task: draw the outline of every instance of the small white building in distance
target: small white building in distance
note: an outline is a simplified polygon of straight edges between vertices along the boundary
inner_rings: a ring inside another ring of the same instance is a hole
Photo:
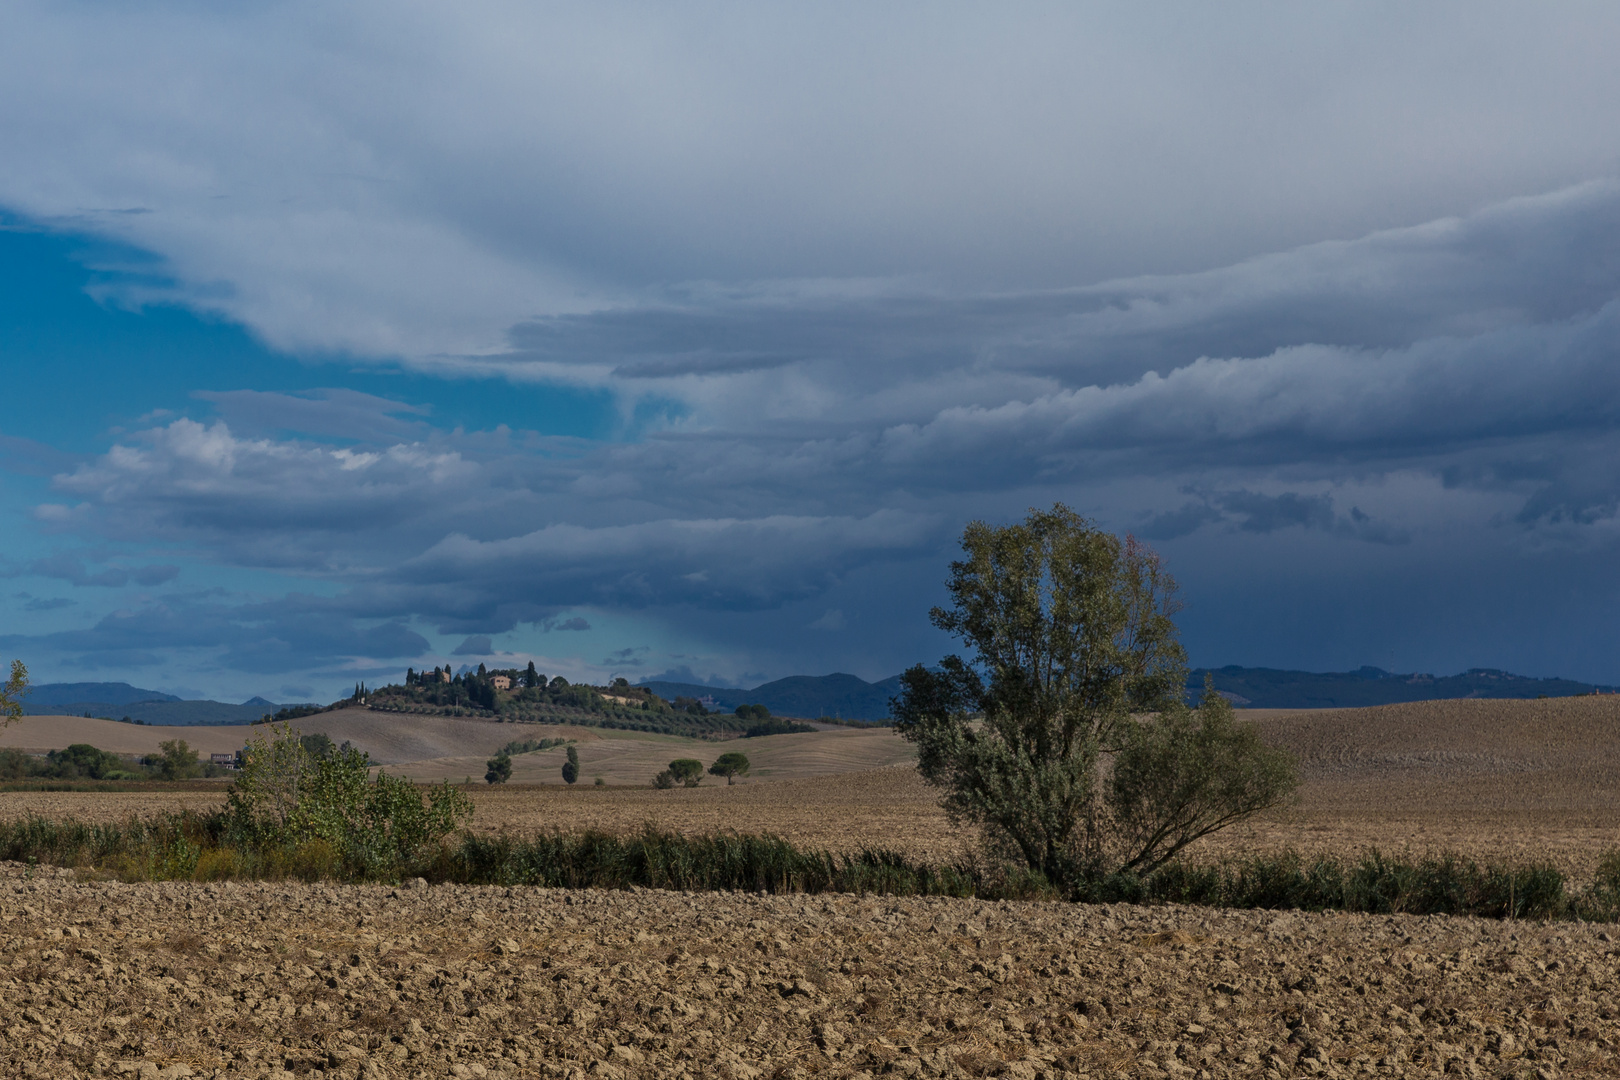
[[[511,687],[511,680],[509,676],[503,675],[494,675],[491,679],[492,686],[498,690],[509,690]]]

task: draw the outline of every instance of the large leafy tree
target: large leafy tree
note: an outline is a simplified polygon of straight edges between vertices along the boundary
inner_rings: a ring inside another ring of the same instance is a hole
[[[737,776],[746,774],[750,768],[750,763],[747,757],[742,753],[733,751],[722,754],[709,768],[708,772],[713,775],[724,777],[729,785],[735,784]]]
[[[1060,504],[1006,527],[972,522],[961,539],[965,558],[950,565],[951,607],[931,610],[931,621],[971,647],[970,657],[947,656],[934,671],[917,665],[903,675],[901,693],[891,704],[898,731],[919,747],[919,768],[926,781],[945,789],[944,805],[955,821],[981,825],[991,846],[1062,884],[1119,871],[1150,872],[1197,838],[1281,801],[1295,785],[1291,761],[1236,722],[1226,701],[1209,691],[1196,714],[1183,703],[1187,661],[1175,635],[1176,586],[1157,555],[1131,538],[1115,538]]]
[[[699,785],[704,769],[700,760],[688,758],[674,759],[669,764],[668,769],[673,779],[687,787],[695,787]]]

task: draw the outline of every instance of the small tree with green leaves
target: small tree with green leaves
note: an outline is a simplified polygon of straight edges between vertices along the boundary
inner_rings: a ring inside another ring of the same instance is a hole
[[[723,754],[709,767],[708,772],[713,775],[724,777],[729,785],[734,784],[737,776],[746,774],[750,768],[750,764],[746,756],[739,752],[734,751]]]
[[[704,770],[701,761],[694,759],[684,758],[671,761],[668,768],[675,780],[687,787],[694,787],[699,786]]]
[[[565,762],[562,767],[562,777],[567,784],[572,785],[578,781],[580,765],[577,750],[573,745],[567,747]]]
[[[1072,886],[1116,872],[1149,874],[1196,839],[1285,800],[1298,784],[1290,755],[1262,745],[1252,727],[1237,724],[1227,703],[1209,688],[1196,713],[1183,702],[1187,663],[1175,636],[1176,586],[1156,555],[1130,538],[1120,541],[1059,504],[1049,511],[1032,511],[1023,523],[999,528],[974,521],[962,535],[963,560],[951,563],[951,608],[933,608],[930,621],[972,647],[970,660],[947,656],[933,672],[919,665],[902,675],[902,693],[890,703],[898,732],[919,747],[918,767],[926,781],[945,789],[944,806],[955,821],[980,825],[993,852],[1021,859],[1055,884]]]
[[[125,761],[116,754],[83,743],[70,745],[64,749],[50,751],[46,756],[43,770],[57,778],[72,779],[83,777],[94,779],[113,779],[128,775],[128,767]]]
[[[161,753],[154,763],[163,779],[168,780],[188,779],[199,776],[202,772],[198,752],[190,748],[186,740],[166,740],[159,743]]]
[[[351,870],[368,876],[396,874],[426,849],[454,831],[472,809],[466,795],[448,784],[436,786],[426,795],[412,782],[380,773],[372,780],[368,755],[346,744],[327,757],[315,758],[305,749],[296,730],[273,728],[251,740],[241,756],[242,766],[227,796],[229,820],[236,839],[250,844],[295,846],[311,840],[322,840],[333,847]]]
[[[491,785],[506,783],[510,778],[512,771],[512,764],[511,757],[503,751],[490,759],[487,763],[486,782]]]
[[[27,695],[29,687],[29,678],[27,668],[20,659],[14,659],[11,664],[9,677],[0,691],[0,727],[8,726],[22,717],[23,713],[22,699]]]
[[[652,783],[655,788],[661,790],[666,790],[674,788],[678,782],[670,769],[666,768],[655,775]]]

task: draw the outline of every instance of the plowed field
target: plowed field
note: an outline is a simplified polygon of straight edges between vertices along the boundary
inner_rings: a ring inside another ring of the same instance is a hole
[[[470,888],[84,882],[0,867],[0,969],[6,971],[0,1073],[7,1076],[526,1077],[927,1077],[1612,1076],[1620,1074],[1620,927],[1486,923],[1463,919],[1347,916],[878,898],[620,893]]]

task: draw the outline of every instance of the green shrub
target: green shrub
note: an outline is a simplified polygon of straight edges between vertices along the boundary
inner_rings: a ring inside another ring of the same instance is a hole
[[[1620,921],[1620,847],[1609,851],[1600,862],[1591,888],[1583,898],[1582,917],[1594,921]]]
[[[411,782],[382,773],[370,780],[368,755],[346,744],[325,758],[312,758],[295,733],[283,729],[272,736],[260,735],[248,745],[237,780],[228,793],[226,817],[233,840],[266,847],[296,848],[312,840],[321,840],[337,852],[352,872],[368,877],[383,876],[454,831],[472,809],[464,793],[446,784],[433,788],[426,796]]]
[[[672,760],[667,769],[674,781],[689,787],[695,787],[700,784],[704,769],[700,760],[688,758]]]
[[[63,750],[54,750],[46,755],[43,774],[62,779],[87,778],[100,780],[126,777],[141,774],[116,754],[98,749],[88,744],[71,744]]]
[[[493,785],[506,783],[510,778],[512,771],[512,764],[510,756],[503,751],[487,761],[486,783]]]
[[[202,775],[204,771],[197,752],[191,749],[185,740],[166,740],[159,743],[161,754],[146,757],[142,763],[155,770],[161,778],[167,780],[188,779]]]
[[[0,749],[0,779],[9,780],[18,780],[38,775],[43,771],[41,760],[14,748]]]

